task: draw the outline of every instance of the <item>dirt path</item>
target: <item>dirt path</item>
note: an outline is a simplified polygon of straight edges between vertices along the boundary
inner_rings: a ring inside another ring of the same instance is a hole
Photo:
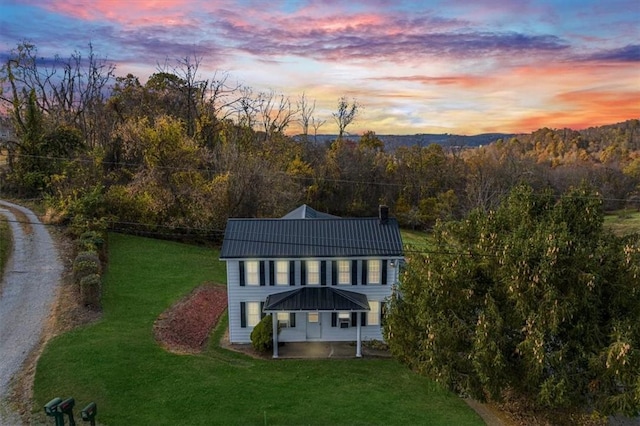
[[[56,247],[48,231],[32,211],[21,206],[0,200],[0,213],[8,219],[13,238],[13,252],[6,269],[0,295],[0,425],[9,425],[13,426],[21,424],[20,417],[12,411],[7,401],[13,378],[19,373],[30,354],[40,343],[45,323],[51,311],[53,302],[63,269]],[[29,222],[25,226],[24,217]]]

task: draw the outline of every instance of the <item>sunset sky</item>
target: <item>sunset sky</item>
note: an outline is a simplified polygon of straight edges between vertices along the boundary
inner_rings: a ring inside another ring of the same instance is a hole
[[[640,0],[546,0],[542,1],[492,0],[406,1],[402,0],[260,0],[0,0],[0,58],[4,63],[10,51],[25,40],[36,44],[40,57],[69,56],[75,51],[86,52],[90,42],[98,56],[114,63],[119,77],[133,72],[143,83],[164,63],[188,56],[202,57],[200,76],[211,79],[216,72],[228,73],[230,81],[250,86],[255,92],[272,90],[296,99],[303,93],[317,103],[315,116],[328,120],[319,133],[333,133],[337,129],[331,117],[341,96],[356,100],[364,106],[358,119],[346,130],[356,134],[370,129],[378,134],[528,132],[544,127],[581,129],[640,117]],[[289,132],[297,132],[298,125],[292,125]]]

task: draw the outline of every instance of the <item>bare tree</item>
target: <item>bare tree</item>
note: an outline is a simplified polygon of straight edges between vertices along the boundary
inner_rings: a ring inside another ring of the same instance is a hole
[[[179,86],[171,88],[176,91],[182,99],[180,104],[184,110],[182,114],[186,124],[187,134],[192,137],[196,134],[196,122],[205,103],[205,98],[209,81],[207,80],[198,80],[198,71],[202,61],[202,57],[188,55],[184,57],[176,60],[176,66],[168,66],[168,60],[165,60],[165,64],[156,66],[160,74],[174,75],[179,78],[175,81]]]
[[[307,137],[310,121],[315,110],[316,104],[315,99],[311,105],[305,95],[304,91],[296,104],[300,113],[300,122],[302,129],[302,134]]]
[[[290,99],[281,94],[277,96],[274,91],[260,93],[258,97],[257,107],[263,130],[265,134],[265,140],[269,140],[274,133],[282,133],[286,128],[298,112],[298,110],[293,108]]]
[[[311,122],[311,124],[314,130],[314,142],[317,142],[317,136],[319,128],[325,124],[327,120],[322,120],[315,118],[317,117],[312,117]]]
[[[105,117],[103,113],[105,90],[114,75],[115,66],[97,58],[90,43],[86,59],[76,50],[66,62],[57,56],[47,66],[47,61],[37,57],[37,48],[32,44],[24,42],[11,52],[10,57],[0,71],[0,81],[3,87],[0,99],[11,105],[16,124],[20,128],[22,121],[22,115],[29,101],[30,93],[34,92],[36,105],[46,116],[57,124],[70,124],[80,128],[88,144],[93,147],[98,137],[96,126]]]
[[[344,96],[339,99],[338,104],[338,108],[337,112],[331,114],[338,126],[338,139],[342,139],[344,133],[347,126],[351,124],[355,119],[361,108],[361,105],[354,99],[350,105],[346,98]]]
[[[253,90],[247,86],[243,86],[239,88],[240,96],[235,105],[235,111],[238,116],[238,124],[253,130],[256,120],[256,115],[258,111],[258,102],[253,96]]]
[[[239,102],[237,95],[241,88],[239,83],[232,85],[228,83],[229,75],[227,72],[222,72],[216,71],[212,79],[209,80],[207,105],[217,120],[221,121],[231,117],[230,116],[237,111],[233,107]]]

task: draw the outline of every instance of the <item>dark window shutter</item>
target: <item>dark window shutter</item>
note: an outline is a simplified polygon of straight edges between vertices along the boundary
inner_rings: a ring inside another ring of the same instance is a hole
[[[323,286],[327,284],[327,275],[326,271],[327,267],[327,262],[325,261],[321,261],[320,270],[321,278],[320,276],[321,285],[323,285]]]
[[[300,283],[302,286],[306,285],[307,276],[306,275],[306,261],[302,260],[300,263]]]
[[[245,328],[247,327],[246,308],[246,303],[244,302],[240,302],[240,312],[241,328]]]
[[[295,286],[295,261],[290,261],[289,264],[289,285],[291,286]]]
[[[361,326],[366,326],[367,324],[367,312],[362,312],[361,315]]]
[[[271,286],[275,285],[275,270],[274,261],[269,261],[269,285]]]
[[[387,283],[387,263],[388,261],[386,259],[381,261],[382,262],[381,275],[381,283],[382,285],[386,285]]]
[[[367,260],[363,260],[362,262],[361,281],[362,285],[367,285],[368,271],[368,264]]]
[[[338,284],[337,283],[337,261],[333,260],[335,261],[332,261],[332,267],[331,276],[332,280],[331,284],[334,285]]]
[[[331,326],[333,327],[337,327],[337,320],[338,316],[337,312],[332,312],[331,317]]]
[[[356,260],[352,260],[351,263],[351,284],[353,285],[357,285],[357,265],[358,261]]]
[[[264,261],[260,261],[259,267],[260,273],[260,286],[265,286],[265,263]]]
[[[245,266],[244,261],[239,261],[239,285],[241,286],[245,286]]]
[[[260,302],[260,311],[261,319],[265,317],[266,315],[266,314],[263,310],[265,302]]]
[[[386,314],[386,305],[385,301],[381,301],[379,302],[380,310],[379,308],[380,314],[380,324],[383,325],[384,323],[385,318]]]
[[[351,315],[351,326],[353,327],[357,326],[357,322],[358,314],[357,312],[352,312]]]
[[[296,327],[296,314],[292,312],[289,316],[290,317],[289,321],[290,323],[290,327]]]

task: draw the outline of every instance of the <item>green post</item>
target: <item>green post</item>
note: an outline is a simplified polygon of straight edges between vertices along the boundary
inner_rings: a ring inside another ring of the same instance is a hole
[[[44,410],[47,416],[54,418],[56,426],[64,426],[64,414],[58,410],[58,406],[63,402],[61,398],[57,397],[50,401],[44,406]]]
[[[69,418],[69,426],[76,426],[73,414],[73,409],[75,405],[75,401],[74,398],[68,398],[61,402],[58,406],[58,410],[62,415],[66,414]],[[64,423],[64,417],[63,419],[63,425]]]

